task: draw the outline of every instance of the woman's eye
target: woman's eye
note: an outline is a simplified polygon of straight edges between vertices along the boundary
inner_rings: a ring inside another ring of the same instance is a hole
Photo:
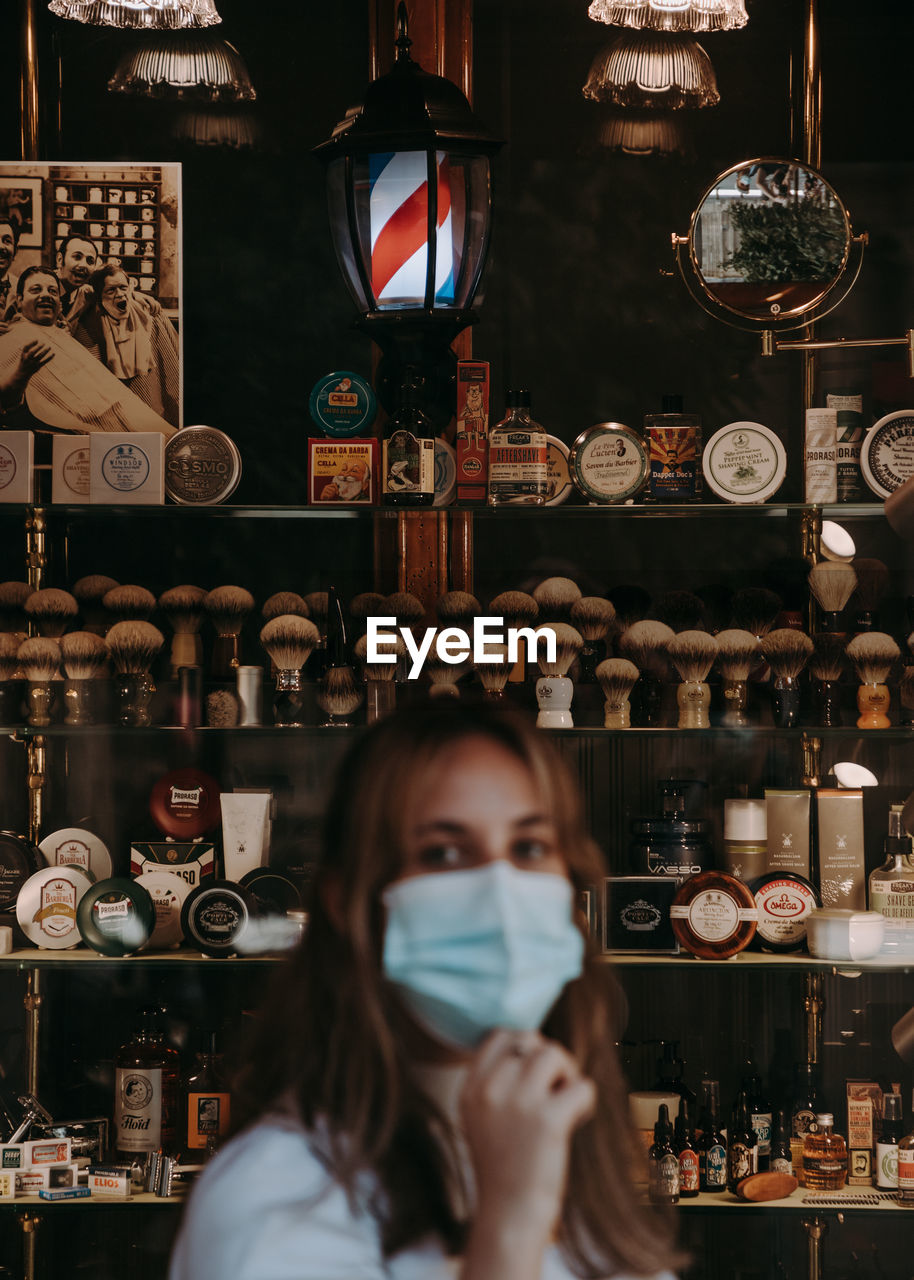
[[[553,850],[552,843],[539,839],[525,839],[515,843],[513,850],[513,855],[517,860],[529,862],[537,862],[549,857]]]
[[[432,869],[449,869],[460,866],[464,860],[464,852],[461,847],[455,844],[438,844],[427,847],[420,852],[418,859],[422,866]]]

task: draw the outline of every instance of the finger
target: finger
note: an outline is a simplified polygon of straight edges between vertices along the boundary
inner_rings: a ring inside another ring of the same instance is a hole
[[[594,1083],[589,1077],[582,1077],[569,1083],[550,1095],[549,1101],[544,1110],[544,1114],[550,1123],[562,1132],[569,1133],[586,1121],[595,1111],[597,1099],[597,1091]]]
[[[477,1078],[486,1077],[498,1063],[509,1057],[518,1057],[536,1047],[541,1040],[538,1032],[519,1032],[500,1028],[490,1034],[479,1049],[471,1069],[471,1074]]]
[[[580,1069],[575,1059],[561,1046],[553,1042],[547,1042],[535,1052],[527,1056],[523,1062],[518,1089],[528,1095],[546,1096],[567,1084],[575,1082],[581,1077]]]

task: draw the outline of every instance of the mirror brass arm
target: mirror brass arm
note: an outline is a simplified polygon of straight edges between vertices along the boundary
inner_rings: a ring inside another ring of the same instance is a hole
[[[783,341],[776,339],[771,330],[762,331],[762,355],[770,356],[782,351],[797,350],[810,351],[843,348],[865,348],[895,346],[902,346],[906,348],[908,377],[914,377],[914,329],[908,329],[904,337],[881,339],[849,339],[845,338]]]

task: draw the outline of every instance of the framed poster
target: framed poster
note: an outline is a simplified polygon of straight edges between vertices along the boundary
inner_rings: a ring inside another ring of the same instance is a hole
[[[0,180],[0,216],[11,221],[17,230],[19,248],[38,248],[41,244],[42,212],[42,182],[38,177],[9,175],[8,170],[16,166],[4,166]],[[31,170],[31,166],[21,166],[25,174]]]

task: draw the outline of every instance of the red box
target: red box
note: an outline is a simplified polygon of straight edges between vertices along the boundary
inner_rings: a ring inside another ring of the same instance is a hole
[[[457,502],[485,502],[487,498],[488,460],[488,440],[484,434],[463,434],[457,435],[456,446],[457,487],[456,496]]]
[[[309,439],[308,500],[311,504],[349,505],[353,504],[370,505],[378,502],[378,440],[374,437],[336,439]]]
[[[490,394],[489,363],[485,361],[460,360],[457,366],[457,435],[487,435],[489,426],[489,408]]]

